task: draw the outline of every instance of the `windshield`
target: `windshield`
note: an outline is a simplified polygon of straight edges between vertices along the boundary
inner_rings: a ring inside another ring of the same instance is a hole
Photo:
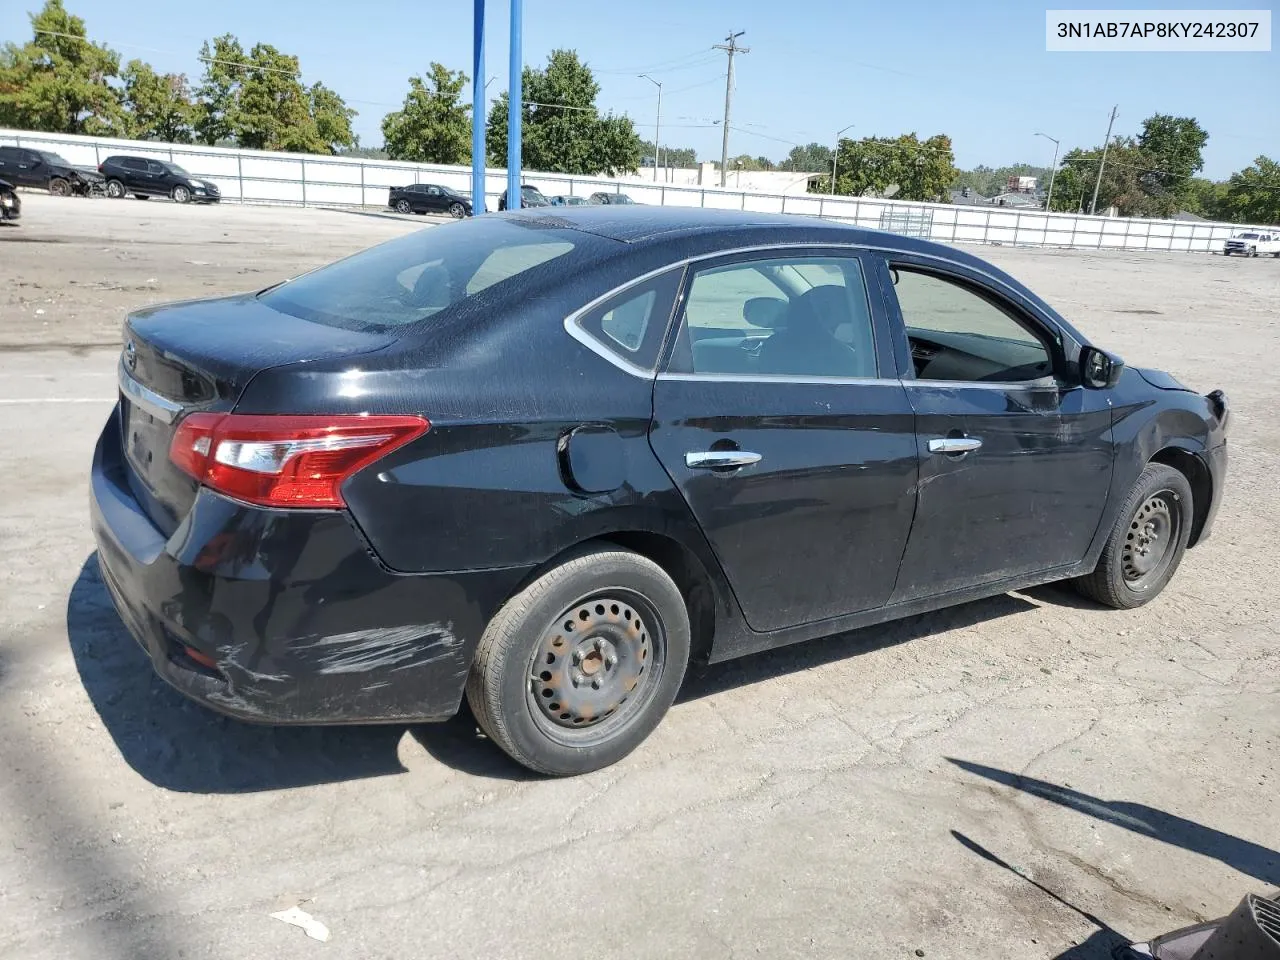
[[[381,244],[261,293],[258,298],[273,309],[317,323],[364,331],[378,332],[419,322],[477,293],[574,250],[574,232],[530,226],[511,221],[483,218],[427,229]]]
[[[172,173],[183,176],[191,176],[184,168],[177,164],[172,162],[163,162],[163,165],[167,167]]]
[[[1238,235],[1238,239],[1257,239],[1259,235],[1255,233],[1243,233]]]
[[[617,204],[633,204],[634,202],[628,195],[622,194],[618,194],[613,197],[612,203]]]

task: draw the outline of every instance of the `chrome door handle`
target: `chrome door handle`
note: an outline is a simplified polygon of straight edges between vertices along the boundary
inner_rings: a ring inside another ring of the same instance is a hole
[[[758,463],[762,458],[761,454],[739,450],[714,450],[712,451],[688,452],[684,455],[686,466],[690,468],[734,468],[752,465]]]
[[[949,437],[928,440],[928,449],[930,453],[953,454],[962,454],[978,450],[982,445],[982,439],[970,437]]]

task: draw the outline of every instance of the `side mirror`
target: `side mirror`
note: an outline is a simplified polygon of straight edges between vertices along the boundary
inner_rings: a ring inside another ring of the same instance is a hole
[[[772,297],[756,297],[746,300],[743,306],[743,319],[749,326],[771,329],[784,317],[788,309],[787,301]]]
[[[1079,364],[1082,385],[1091,389],[1104,389],[1113,387],[1118,383],[1124,368],[1124,361],[1119,357],[1093,346],[1083,346],[1080,353]]]
[[[892,283],[895,287],[899,284],[900,277],[899,271],[896,268],[890,267],[889,270]]]

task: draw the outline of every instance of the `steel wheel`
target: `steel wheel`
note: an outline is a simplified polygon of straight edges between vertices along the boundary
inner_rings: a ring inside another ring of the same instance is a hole
[[[1173,556],[1178,539],[1181,510],[1172,491],[1160,491],[1143,502],[1131,520],[1121,558],[1125,582],[1134,590],[1140,590],[1160,579]]]
[[[544,633],[531,658],[528,701],[535,720],[545,736],[567,745],[585,745],[606,738],[643,710],[661,678],[664,662],[665,644],[659,619],[645,598],[626,590],[610,590],[584,599],[563,611]]]

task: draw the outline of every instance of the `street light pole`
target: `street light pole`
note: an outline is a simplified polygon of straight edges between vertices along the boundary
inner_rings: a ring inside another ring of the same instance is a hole
[[[833,154],[833,168],[831,186],[831,191],[832,195],[836,195],[836,179],[838,160],[838,153],[840,136],[845,132],[855,126],[855,124],[850,124],[836,133]]]
[[[661,156],[660,141],[660,132],[662,97],[662,83],[645,74],[640,74],[640,78],[646,79],[656,85],[658,92],[657,109],[657,113],[655,125],[655,138],[654,145],[655,149],[654,164],[654,179],[656,183],[658,179],[658,170]]]
[[[1090,207],[1090,216],[1095,213],[1097,200],[1108,148],[1111,137],[1112,128],[1117,115],[1118,105],[1113,108],[1111,113],[1096,180],[1092,199]]]
[[[1055,148],[1054,157],[1051,169],[1051,181],[1049,187],[1048,196],[1046,202],[1046,213],[1051,212],[1051,204],[1056,173],[1057,161],[1060,143],[1059,140],[1038,131],[1035,135],[1043,137],[1051,141],[1055,144]]]

